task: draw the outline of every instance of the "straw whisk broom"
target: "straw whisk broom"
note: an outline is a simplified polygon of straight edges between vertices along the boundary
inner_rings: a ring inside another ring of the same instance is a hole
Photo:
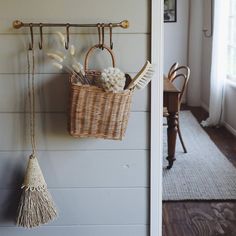
[[[30,228],[35,227],[47,223],[57,217],[57,211],[50,193],[47,188],[47,185],[44,178],[37,159],[36,154],[35,126],[35,99],[34,76],[35,65],[34,54],[34,50],[32,47],[32,73],[30,77],[31,70],[30,65],[30,55],[29,50],[27,51],[28,73],[28,92],[30,111],[30,132],[32,149],[32,153],[29,157],[28,163],[24,180],[22,186],[22,192],[18,209],[17,225],[23,227]]]

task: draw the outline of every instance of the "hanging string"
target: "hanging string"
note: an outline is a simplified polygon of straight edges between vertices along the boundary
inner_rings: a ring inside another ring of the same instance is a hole
[[[32,157],[35,157],[36,149],[35,127],[35,80],[34,76],[35,72],[35,62],[34,49],[30,50],[27,50],[27,56],[28,74],[28,94],[30,113],[30,135],[32,151]],[[32,62],[32,70],[31,67],[31,60]],[[31,58],[30,56],[30,52],[31,50]]]

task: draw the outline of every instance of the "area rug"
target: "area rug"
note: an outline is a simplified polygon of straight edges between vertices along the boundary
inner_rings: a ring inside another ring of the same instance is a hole
[[[181,130],[188,152],[185,154],[180,143],[179,138],[177,138],[176,151],[176,160],[171,170],[165,169],[168,164],[165,158],[167,155],[167,143],[166,138],[167,128],[164,128],[164,149],[163,178],[163,201],[198,200],[236,200],[236,169],[220,151],[200,125],[190,111],[184,111],[180,113]]]

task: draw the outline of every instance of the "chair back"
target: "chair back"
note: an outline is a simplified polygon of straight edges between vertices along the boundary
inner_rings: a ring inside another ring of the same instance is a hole
[[[178,67],[179,63],[177,62],[175,62],[170,68],[168,73],[168,77],[167,77],[171,82],[172,78],[173,77],[177,74],[172,72],[175,71]]]
[[[181,93],[180,94],[179,101],[179,105],[180,107],[183,97],[183,96],[186,90],[190,75],[190,68],[186,66],[181,66],[172,71],[170,78],[171,83],[175,82],[173,81],[181,80],[181,84],[180,89],[179,87]]]

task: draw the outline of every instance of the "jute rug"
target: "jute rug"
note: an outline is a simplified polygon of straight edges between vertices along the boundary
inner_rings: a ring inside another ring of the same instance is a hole
[[[166,170],[167,162],[168,161],[164,160],[163,166],[163,200],[169,201],[173,200],[236,200],[236,169],[220,151],[207,134],[202,128],[193,116],[190,111],[184,111],[180,113],[181,130],[188,152],[187,154],[183,153],[182,147],[178,138],[177,137],[176,156],[176,160],[171,170]],[[167,128],[164,126],[164,157],[167,157],[167,144],[166,134]]]

